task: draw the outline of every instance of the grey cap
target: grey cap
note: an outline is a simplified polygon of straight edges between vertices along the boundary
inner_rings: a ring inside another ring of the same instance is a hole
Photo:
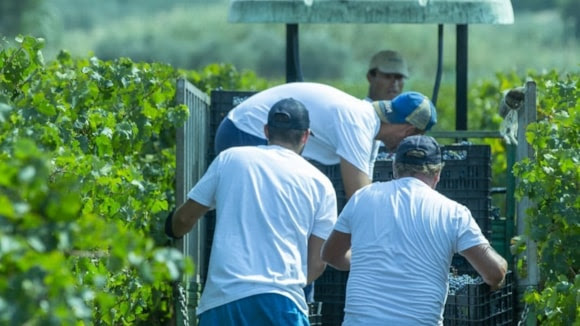
[[[376,69],[383,73],[399,74],[407,78],[409,77],[409,73],[408,68],[406,62],[399,52],[389,50],[384,50],[375,54],[371,59],[369,66],[369,70]]]

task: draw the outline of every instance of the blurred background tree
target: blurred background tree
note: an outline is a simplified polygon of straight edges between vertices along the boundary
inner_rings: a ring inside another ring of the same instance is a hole
[[[577,40],[580,40],[580,1],[576,0],[558,0],[557,2],[562,16],[570,25],[573,29],[575,34],[574,34]]]
[[[21,1],[3,1],[0,8],[0,34],[10,36],[16,33],[29,33],[46,38],[45,57],[54,58],[61,49],[67,49],[75,56],[94,55],[105,60],[125,56],[137,61],[162,61],[182,69],[200,69],[212,63],[229,63],[241,70],[253,70],[259,76],[282,83],[285,73],[285,29],[283,24],[232,24],[227,22],[228,0],[143,0],[139,1],[117,0],[104,0],[97,2],[90,0],[25,0]],[[300,48],[303,73],[306,80],[325,82],[337,86],[346,86],[356,90],[355,96],[364,96],[366,92],[365,72],[371,54],[386,47],[400,50],[411,64],[411,76],[407,84],[408,88],[431,92],[436,68],[437,26],[412,24],[301,24],[300,29]],[[578,69],[579,41],[574,38],[573,28],[580,10],[574,10],[578,0],[513,0],[516,19],[515,25],[469,25],[469,79],[471,83],[483,77],[492,78],[497,71],[525,73],[527,68],[538,71],[556,69],[561,72]],[[442,83],[454,84],[455,74],[455,25],[445,26],[443,73]]]
[[[7,36],[11,38],[19,34],[27,34],[31,33],[40,36],[46,36],[54,32],[57,24],[58,16],[55,12],[52,12],[53,7],[47,1],[39,0],[21,0],[17,1],[0,1],[0,35]]]

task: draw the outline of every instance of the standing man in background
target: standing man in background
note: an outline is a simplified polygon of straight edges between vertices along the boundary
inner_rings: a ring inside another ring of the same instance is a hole
[[[367,78],[369,85],[368,94],[365,99],[370,102],[384,100],[391,100],[403,92],[405,79],[409,77],[409,73],[406,61],[398,52],[390,50],[384,50],[374,54],[369,63],[369,68],[367,72]]]
[[[507,261],[496,253],[472,216],[468,208],[446,197],[435,190],[443,165],[440,147],[431,136],[416,135],[405,138],[399,145],[393,163],[394,180],[387,182],[376,182],[356,192],[343,209],[333,231],[323,246],[322,259],[335,268],[341,270],[350,270],[347,283],[344,326],[359,325],[443,325],[443,313],[448,290],[448,278],[453,255],[457,253],[463,255],[492,289],[497,289],[503,284],[507,269]]]
[[[200,326],[309,325],[308,309],[303,290],[307,283],[311,283],[322,274],[327,265],[321,261],[320,252],[323,242],[331,231],[336,220],[337,208],[335,191],[329,179],[300,155],[310,134],[310,121],[308,111],[301,102],[291,98],[284,98],[273,104],[267,115],[267,124],[262,126],[268,145],[235,147],[223,151],[215,158],[204,175],[188,194],[188,200],[166,219],[165,233],[172,238],[180,238],[188,232],[209,209],[216,207],[216,223],[207,276],[197,311]]]
[[[392,50],[382,50],[373,55],[370,61],[366,77],[369,84],[368,93],[365,100],[369,102],[387,100],[391,100],[403,92],[405,79],[409,77],[408,67],[406,62],[400,53]],[[382,141],[375,141],[372,153],[373,161],[377,159],[379,152],[387,152]]]

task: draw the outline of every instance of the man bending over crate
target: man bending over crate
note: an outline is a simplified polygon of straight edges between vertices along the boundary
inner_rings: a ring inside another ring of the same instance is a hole
[[[371,183],[374,164],[374,140],[381,140],[389,151],[394,151],[399,142],[406,136],[423,133],[431,128],[437,121],[435,107],[427,97],[417,92],[404,92],[390,101],[382,101],[370,102],[356,98],[342,91],[327,85],[308,82],[296,82],[275,86],[253,95],[232,109],[218,127],[215,138],[215,154],[231,146],[258,145],[266,143],[263,127],[270,107],[277,101],[285,97],[292,97],[304,103],[310,114],[312,132],[302,154],[306,158],[325,165],[339,164],[345,193],[347,199],[357,190]]]
[[[293,99],[282,99],[272,106],[263,129],[269,145],[237,147],[223,151],[215,158],[202,178],[189,193],[187,201],[167,218],[165,228],[167,234],[174,238],[181,237],[192,229],[199,219],[212,207],[216,207],[216,222],[209,264],[208,274],[198,307],[199,325],[241,326],[270,325],[309,325],[307,305],[302,288],[321,275],[327,265],[321,261],[320,250],[323,242],[331,231],[336,219],[336,194],[329,179],[300,155],[309,136],[309,114],[303,104]]]
[[[507,262],[492,248],[467,208],[435,191],[443,165],[440,147],[432,137],[417,135],[405,138],[398,146],[393,163],[394,180],[386,182],[376,182],[360,190],[353,195],[340,214],[335,228],[323,246],[322,259],[339,270],[350,270],[346,292],[344,326],[353,325],[443,325],[443,315],[448,286],[449,271],[453,255],[460,252],[492,289],[498,289],[503,283],[507,270]]]

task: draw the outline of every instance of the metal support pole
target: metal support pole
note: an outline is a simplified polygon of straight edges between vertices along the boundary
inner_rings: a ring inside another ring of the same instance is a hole
[[[437,62],[437,69],[435,82],[434,86],[433,93],[431,100],[436,107],[440,85],[442,73],[443,57],[443,37],[444,25],[439,23],[438,28],[438,46],[437,53],[438,57]]]
[[[456,130],[467,130],[467,94],[468,72],[468,24],[456,25],[457,44],[456,47]]]
[[[286,24],[286,81],[287,83],[299,81],[303,81],[303,78],[300,64],[299,53],[299,41],[298,24]]]
[[[515,145],[508,144],[506,147],[507,173],[506,192],[506,239],[505,239],[507,247],[509,249],[510,241],[514,234],[514,229],[516,224],[515,217],[515,208],[516,204],[515,199],[515,178],[513,174],[513,168],[515,161],[516,151],[517,149]],[[515,266],[511,252],[512,251],[508,250],[505,257],[509,264],[509,268],[513,270]]]
[[[518,144],[516,154],[516,161],[520,161],[525,158],[534,159],[533,147],[527,141],[525,135],[528,124],[535,122],[537,118],[536,97],[536,84],[532,80],[525,83],[525,98],[523,108],[518,111],[518,135],[517,133]],[[526,257],[525,265],[526,271],[526,275],[518,275],[517,281],[518,287],[518,296],[523,295],[528,287],[537,288],[539,281],[539,273],[537,257],[537,247],[536,243],[532,241],[528,241],[526,245],[526,251],[518,258]],[[532,204],[528,197],[523,197],[517,204],[516,210],[517,218],[517,230],[518,234],[524,234],[525,230],[526,211]],[[536,325],[536,319],[532,316],[535,314],[530,314],[526,321],[526,325]],[[517,301],[521,303],[522,299]]]

